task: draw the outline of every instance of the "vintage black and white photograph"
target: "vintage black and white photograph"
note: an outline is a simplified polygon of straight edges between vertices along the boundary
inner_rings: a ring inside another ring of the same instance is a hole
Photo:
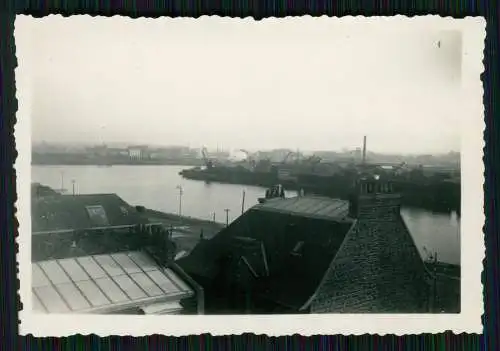
[[[21,276],[24,313],[34,319],[55,316],[76,322],[107,314],[105,329],[135,316],[169,315],[171,325],[190,316],[186,329],[204,315],[225,317],[216,321],[229,331],[236,318],[278,317],[285,321],[310,316],[345,318],[400,315],[430,328],[468,331],[465,325],[481,326],[482,290],[480,277],[483,248],[482,88],[480,79],[484,31],[483,21],[430,18],[294,18],[261,20],[208,17],[197,19],[146,19],[52,16],[38,19],[26,17],[16,22],[17,72],[19,109],[16,142],[20,158],[17,163],[20,209],[18,217],[21,235],[27,240]],[[405,329],[395,316],[394,330]]]

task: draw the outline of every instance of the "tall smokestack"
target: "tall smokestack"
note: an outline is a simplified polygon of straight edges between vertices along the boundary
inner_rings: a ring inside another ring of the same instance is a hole
[[[365,164],[366,162],[366,136],[364,136],[363,141],[363,148],[362,159],[362,163]]]

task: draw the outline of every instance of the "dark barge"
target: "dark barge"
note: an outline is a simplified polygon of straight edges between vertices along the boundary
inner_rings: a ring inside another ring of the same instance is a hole
[[[215,166],[203,168],[199,167],[184,170],[180,172],[181,176],[187,179],[211,182],[269,187],[279,183],[289,190],[304,191],[305,193],[344,199],[348,199],[350,190],[354,181],[360,173],[366,171],[353,168],[342,171],[332,175],[324,175],[308,172],[295,172],[291,169],[287,169],[274,165],[266,171],[253,171],[240,166]],[[434,176],[392,175],[392,179],[397,189],[402,195],[402,201],[404,206],[424,209],[436,212],[456,212],[460,215],[461,187],[460,181]],[[374,174],[384,172],[379,169],[367,171]]]

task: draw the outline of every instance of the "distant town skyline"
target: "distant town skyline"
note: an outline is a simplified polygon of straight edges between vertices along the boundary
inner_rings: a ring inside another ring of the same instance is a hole
[[[88,142],[92,143],[132,141],[136,144],[172,144],[211,148],[265,150],[280,148],[307,150],[339,150],[361,147],[363,135],[368,135],[368,150],[381,153],[422,154],[443,153],[460,149],[461,120],[466,110],[461,87],[462,63],[462,37],[460,32],[430,27],[423,21],[367,21],[363,24],[324,18],[283,21],[219,21],[208,18],[179,20],[160,19],[143,24],[117,17],[112,19],[80,17],[70,19],[50,17],[33,21],[29,54],[19,64],[33,72],[32,141]]]
[[[204,147],[211,151],[237,152],[243,150],[254,152],[262,151],[263,152],[277,150],[285,150],[307,152],[336,152],[353,151],[357,149],[361,150],[363,145],[353,148],[329,149],[318,150],[300,149],[296,149],[284,147],[278,147],[265,149],[237,148],[239,147],[229,148],[225,147],[222,145],[213,145],[215,146],[205,145],[199,146],[176,144],[166,144],[162,145],[156,144],[139,143],[129,142],[105,142],[100,143],[86,142],[72,142],[54,141],[42,140],[40,141],[33,141],[32,148],[40,147],[44,145],[51,146],[55,146],[72,148],[94,147],[103,146],[112,148],[117,147],[123,148],[144,146],[150,148],[183,148],[200,149]],[[410,155],[431,155],[460,154],[460,150],[450,150],[441,152],[429,153],[416,153],[381,152],[373,151],[368,148],[366,153],[373,153],[389,155]]]

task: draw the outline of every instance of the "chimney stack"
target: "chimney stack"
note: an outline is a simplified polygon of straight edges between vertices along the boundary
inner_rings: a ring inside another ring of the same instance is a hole
[[[357,181],[350,198],[349,211],[349,216],[353,218],[364,219],[391,221],[400,216],[401,196],[395,188],[394,190],[394,184],[389,180],[376,177],[363,177]]]

